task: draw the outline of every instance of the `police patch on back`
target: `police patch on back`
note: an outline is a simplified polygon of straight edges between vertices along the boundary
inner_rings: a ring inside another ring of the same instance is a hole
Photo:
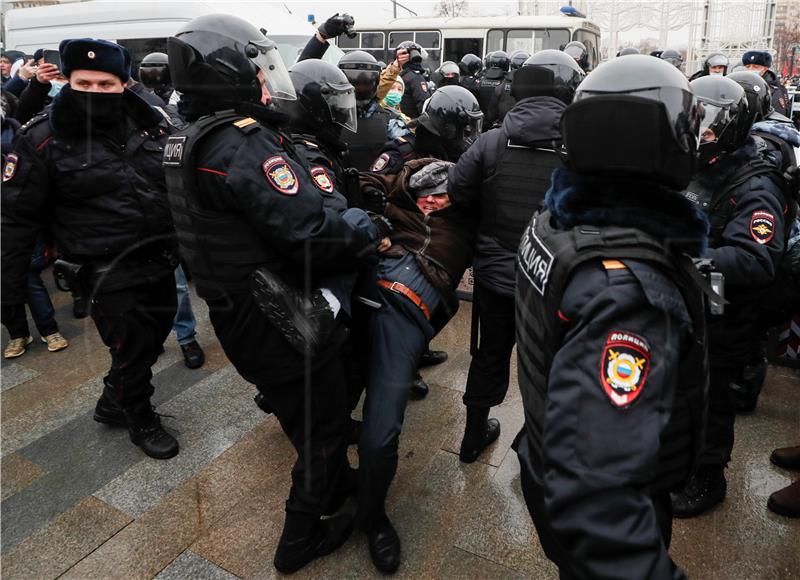
[[[537,291],[544,297],[547,283],[554,260],[553,254],[535,234],[535,219],[523,233],[518,252],[518,262],[521,271]]]
[[[183,156],[185,148],[186,136],[175,135],[177,136],[170,136],[165,147],[162,165],[172,167],[181,167],[183,163]]]

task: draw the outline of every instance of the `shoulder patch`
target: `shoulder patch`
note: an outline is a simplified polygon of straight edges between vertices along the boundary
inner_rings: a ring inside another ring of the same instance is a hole
[[[240,129],[242,129],[255,123],[257,123],[257,121],[251,117],[247,117],[239,120],[233,123],[233,125]]]
[[[608,333],[600,364],[600,374],[604,391],[614,408],[625,409],[634,403],[641,393],[645,385],[650,365],[650,347],[645,339],[635,334],[624,331],[614,330]]]
[[[3,178],[2,180],[4,183],[11,180],[14,176],[18,167],[19,159],[17,155],[12,153],[7,155],[5,160],[5,164],[3,170]]]
[[[626,269],[626,266],[621,262],[617,260],[602,260],[603,267],[608,270]]]
[[[298,191],[298,181],[296,176],[290,165],[282,156],[278,155],[269,158],[263,162],[262,168],[270,185],[279,192],[286,195],[295,195]]]
[[[536,236],[533,225],[529,225],[522,235],[517,258],[520,270],[539,294],[544,296],[550,272],[554,263],[554,256],[544,243]]]
[[[314,182],[317,187],[324,192],[328,193],[332,193],[334,189],[333,183],[327,171],[322,166],[318,166],[311,168],[310,172]]]
[[[185,148],[186,136],[170,136],[164,148],[164,153],[162,165],[169,167],[181,167],[183,162],[183,156]]]
[[[370,170],[373,172],[380,172],[388,165],[390,158],[388,153],[382,153],[375,161],[372,166]]]
[[[773,214],[764,210],[759,210],[752,213],[750,224],[750,233],[753,239],[759,244],[764,245],[771,241],[774,237],[775,225],[775,218]]]

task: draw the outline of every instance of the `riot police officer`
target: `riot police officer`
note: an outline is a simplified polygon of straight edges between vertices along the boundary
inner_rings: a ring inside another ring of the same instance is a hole
[[[461,72],[460,85],[468,90],[478,99],[480,84],[480,76],[483,66],[481,58],[471,53],[468,53],[463,56],[458,65]]]
[[[412,41],[404,41],[397,46],[396,55],[407,54],[409,58],[402,66],[401,78],[405,84],[405,89],[400,106],[402,112],[412,120],[421,114],[423,104],[433,93],[426,77],[426,72],[422,64],[424,56],[424,50],[417,44]]]
[[[673,513],[679,517],[692,517],[702,513],[724,500],[727,487],[724,471],[730,460],[734,439],[735,404],[730,385],[754,353],[760,351],[759,309],[763,294],[774,278],[785,246],[784,212],[789,206],[773,166],[761,159],[755,142],[749,134],[753,120],[743,88],[728,77],[708,76],[693,80],[690,86],[706,110],[701,125],[701,141],[698,151],[699,168],[685,194],[708,214],[711,225],[709,248],[703,256],[713,259],[714,267],[725,277],[725,294],[728,301],[723,315],[714,318],[709,324],[710,394],[705,444],[698,468],[684,488],[672,495]]]
[[[440,87],[452,85],[460,85],[460,68],[454,61],[445,61],[435,72],[436,87]]]
[[[521,50],[517,50],[511,54],[510,59],[510,73],[522,67],[531,55],[527,51]]]
[[[667,49],[662,51],[659,57],[672,65],[680,70],[683,64],[683,57],[677,50],[673,49]]]
[[[573,58],[585,73],[591,72],[590,71],[589,53],[585,45],[579,41],[571,41],[564,47],[563,51],[568,55]]]
[[[510,60],[508,54],[504,51],[495,51],[486,56],[486,69],[485,73],[481,79],[481,83],[478,92],[478,101],[481,109],[486,117],[495,99],[495,89],[500,85],[506,82],[506,74],[510,68]]]
[[[198,293],[208,304],[210,320],[225,352],[241,376],[258,387],[264,404],[274,412],[297,453],[283,531],[274,556],[274,565],[281,573],[292,573],[317,557],[330,553],[345,541],[352,530],[352,517],[319,518],[337,511],[347,487],[346,439],[349,422],[347,389],[338,352],[346,333],[336,317],[340,306],[330,292],[318,291],[305,299],[316,320],[330,320],[324,340],[315,341],[313,356],[307,361],[292,334],[291,321],[283,323],[263,311],[254,296],[268,275],[299,294],[308,282],[307,273],[316,281],[323,275],[351,271],[358,266],[363,251],[373,243],[374,232],[350,224],[346,215],[326,205],[319,187],[290,141],[277,127],[287,121],[286,116],[265,105],[276,99],[295,99],[293,84],[275,44],[251,24],[228,14],[203,15],[184,25],[168,43],[170,68],[175,88],[182,93],[181,105],[191,126],[170,137],[164,158],[171,205],[183,256],[193,273]],[[310,349],[317,330],[302,334]]]
[[[514,445],[520,460],[523,493],[546,555],[558,565],[562,578],[632,578],[669,579],[684,577],[668,554],[672,528],[668,492],[687,478],[702,430],[703,396],[706,386],[703,302],[690,256],[700,254],[708,222],[680,193],[692,176],[700,113],[685,76],[667,63],[634,55],[609,61],[586,78],[562,116],[562,131],[568,155],[568,169],[556,169],[543,212],[537,214],[523,233],[518,255],[516,318],[519,378],[525,412],[525,426]],[[636,140],[658,146],[637,147]]]
[[[704,59],[702,69],[693,74],[690,78],[691,81],[704,76],[715,75],[726,75],[730,64],[728,57],[721,53],[712,53]]]
[[[379,79],[382,68],[373,56],[365,51],[352,51],[344,55],[337,64],[355,89],[358,118],[358,128],[355,133],[349,132],[342,135],[342,140],[348,144],[350,155],[350,165],[361,171],[367,171],[375,157],[375,151],[380,149],[386,142],[407,135],[411,132],[399,114],[391,109],[381,106],[377,98],[377,91]]]
[[[170,82],[168,58],[166,54],[161,52],[148,53],[142,60],[139,69],[139,81],[162,99],[165,103],[169,103],[171,97],[174,90]]]
[[[516,100],[512,94],[511,89],[514,75],[516,70],[520,68],[530,56],[526,51],[518,50],[513,53],[510,57],[510,69],[506,74],[504,79],[494,90],[494,94],[490,102],[489,109],[487,114],[484,120],[488,128],[499,127],[502,123],[505,116],[514,105]]]
[[[485,132],[450,171],[449,190],[454,207],[479,218],[478,235],[473,266],[474,275],[473,310],[477,310],[480,340],[471,362],[463,401],[467,408],[467,421],[460,451],[460,461],[470,463],[476,460],[481,451],[499,435],[500,424],[495,418],[487,421],[490,408],[501,404],[508,390],[511,352],[515,342],[514,318],[515,265],[517,249],[522,232],[544,199],[553,169],[562,166],[560,122],[562,112],[572,99],[576,88],[585,75],[573,59],[561,51],[544,50],[529,58],[523,67],[516,71],[512,84],[512,94],[518,101],[505,118],[502,127]]]
[[[640,52],[637,48],[633,47],[627,47],[622,49],[617,53],[617,57],[631,55],[638,55],[641,53]]]

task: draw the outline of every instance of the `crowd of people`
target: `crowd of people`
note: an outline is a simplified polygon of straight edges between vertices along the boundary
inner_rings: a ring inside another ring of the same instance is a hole
[[[371,561],[382,573],[394,573],[401,564],[401,540],[386,510],[407,402],[430,391],[418,368],[445,361],[448,353],[430,350],[429,343],[458,312],[458,284],[468,267],[474,268],[472,355],[464,397],[465,419],[459,459],[471,464],[499,437],[501,424],[489,414],[507,395],[515,344],[526,423],[512,445],[519,457],[524,497],[544,550],[565,578],[684,577],[668,554],[673,517],[695,517],[724,501],[737,412],[753,412],[767,372],[766,333],[800,316],[800,236],[796,148],[800,142],[767,52],[746,52],[742,70],[729,70],[724,55],[712,55],[690,82],[682,72],[679,52],[640,56],[626,51],[591,71],[584,45],[573,41],[559,50],[471,55],[426,71],[422,47],[403,41],[387,66],[365,51],[349,51],[336,66],[321,59],[334,37],[353,34],[353,18],[338,14],[325,21],[288,69],[266,32],[235,16],[215,14],[196,17],[140,63],[134,81],[129,51],[113,42],[84,38],[63,40],[56,55],[42,49],[11,72],[3,68],[2,321],[11,335],[3,356],[20,357],[31,344],[25,303],[50,351],[67,349],[39,274],[54,259],[54,275],[73,295],[75,316],[90,315],[112,358],[93,419],[128,430],[132,442],[156,460],[177,456],[180,447],[152,405],[152,368],[173,328],[190,369],[204,364],[188,296],[187,273],[207,306],[216,337],[239,375],[257,387],[256,405],[276,416],[297,454],[274,566],[286,575],[339,548],[356,527],[367,534]],[[789,517],[800,517],[800,482],[771,495],[768,508]],[[775,450],[773,464],[800,470],[800,446]],[[348,461],[347,445],[358,445],[357,470]],[[363,395],[361,421],[352,416]]]

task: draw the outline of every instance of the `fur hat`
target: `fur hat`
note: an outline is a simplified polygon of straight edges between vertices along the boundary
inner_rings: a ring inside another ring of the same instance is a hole
[[[754,64],[761,65],[771,69],[772,63],[772,55],[766,51],[748,51],[743,55],[742,60],[743,65]]]
[[[117,76],[124,84],[129,80],[131,63],[129,52],[123,47],[110,41],[87,38],[79,39],[64,39],[59,46],[62,72],[67,79],[74,70],[89,70],[106,72]]]

